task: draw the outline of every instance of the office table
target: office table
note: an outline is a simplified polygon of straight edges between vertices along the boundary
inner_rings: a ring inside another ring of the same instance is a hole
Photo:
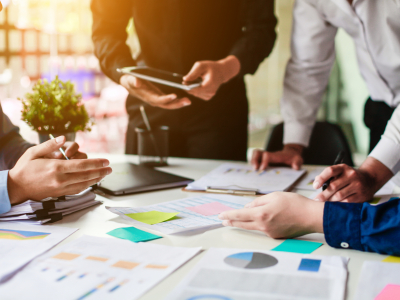
[[[107,210],[103,206],[138,207],[194,196],[194,193],[183,192],[181,188],[171,189],[116,197],[106,196],[97,196],[98,200],[104,201],[104,205],[89,208],[65,217],[62,221],[55,222],[53,226],[63,226],[79,228],[79,230],[60,244],[64,244],[83,235],[89,235],[101,237],[113,238],[106,234],[113,229],[133,225]],[[164,236],[164,238],[148,242],[164,245],[190,247],[201,247],[205,250],[211,247],[265,250],[270,250],[280,244],[283,240],[275,240],[266,236],[262,232],[247,231],[230,227],[225,227],[212,230],[196,235],[177,236],[161,234],[157,232],[142,228],[147,231]],[[320,255],[349,257],[348,272],[347,299],[353,299],[357,286],[362,264],[365,260],[380,261],[386,257],[385,255],[342,249],[334,249],[327,245],[323,234],[308,234],[299,239],[321,242],[325,244],[312,253]],[[195,179],[199,178],[220,165],[223,161],[193,159],[169,158],[169,166],[158,169],[171,173]],[[143,296],[141,299],[146,300],[163,299],[191,270],[203,256],[204,252],[187,263]],[[91,154],[90,158],[100,157],[109,159],[111,163],[129,162],[138,163],[138,157],[130,155]],[[302,190],[293,191],[308,197],[313,192]]]

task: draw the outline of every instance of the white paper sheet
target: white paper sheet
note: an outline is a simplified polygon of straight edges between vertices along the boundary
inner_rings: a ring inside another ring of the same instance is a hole
[[[136,299],[158,283],[199,252],[201,248],[194,248],[174,247],[143,243],[133,243],[128,241],[88,236],[84,236],[62,247],[54,250],[38,258],[10,281],[0,287],[0,293],[2,299],[32,299],[32,295],[37,295],[37,298],[43,300],[100,299],[104,300],[109,299]]]
[[[244,205],[252,201],[253,199],[244,197],[225,195],[204,194],[193,197],[181,199],[149,206],[136,208],[128,207],[105,207],[110,211],[120,216],[124,219],[135,225],[162,232],[166,234],[171,234],[194,230],[197,229],[210,229],[222,226],[222,221],[218,218],[218,214],[209,216],[205,216],[187,209],[187,207],[191,207],[214,202],[218,202],[234,209],[239,209],[244,207]],[[135,220],[125,215],[127,214],[143,212],[147,212],[149,211],[174,212],[179,212],[176,219],[160,223],[153,225],[149,225]]]
[[[221,165],[203,177],[188,185],[186,189],[191,190],[199,190],[203,191],[207,189],[207,187],[240,190],[255,190],[262,194],[266,194],[276,191],[286,191],[304,174],[305,170],[296,171],[288,167],[270,168],[262,172],[254,171],[252,167],[248,165],[235,163],[226,163]]]
[[[395,185],[391,180],[387,182],[375,195],[376,196],[389,195],[393,194],[394,189],[395,187]]]
[[[314,192],[313,184],[315,177],[321,174],[325,167],[314,167],[307,169],[307,174],[304,176],[302,178],[295,186],[296,189],[307,190],[313,190]]]
[[[51,226],[37,226],[13,223],[14,222],[0,222],[0,282],[5,280],[26,264],[39,255],[50,249],[79,229],[72,228]]]
[[[322,256],[295,254],[282,252],[253,250],[215,248],[211,248],[191,272],[172,292],[166,299],[173,300],[199,299],[206,300],[259,300],[263,299],[280,300],[286,299],[297,300],[315,299],[322,300],[340,300],[344,299],[347,276],[347,258],[336,256]],[[298,270],[303,259],[311,259],[313,263],[320,261],[318,271]],[[275,265],[271,264],[277,261]]]
[[[389,284],[400,285],[400,264],[394,263],[390,263],[371,261],[364,262],[361,270],[360,277],[355,297],[354,300],[372,300]],[[400,298],[392,298],[395,300]]]

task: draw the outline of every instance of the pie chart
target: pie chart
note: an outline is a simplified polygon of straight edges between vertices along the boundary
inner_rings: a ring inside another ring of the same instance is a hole
[[[240,253],[233,254],[225,258],[224,261],[225,263],[234,267],[248,269],[256,269],[267,268],[275,265],[279,262],[275,257],[263,253],[255,252],[244,252]]]

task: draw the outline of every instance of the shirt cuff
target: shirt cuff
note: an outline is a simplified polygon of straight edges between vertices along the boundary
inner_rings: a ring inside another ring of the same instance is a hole
[[[332,247],[337,248],[350,249],[363,250],[361,242],[361,212],[363,204],[346,203],[336,202],[326,202],[324,208],[323,225],[326,242]]]
[[[369,155],[370,156],[376,159],[382,163],[391,170],[394,175],[400,170],[400,144],[396,143],[390,139],[384,136],[383,135],[381,139],[373,150]]]
[[[8,170],[4,171],[0,171],[0,214],[6,213],[6,212],[10,211],[11,207],[10,199],[9,198],[7,186],[8,174]]]
[[[284,145],[289,144],[299,144],[308,147],[313,128],[313,126],[307,126],[303,124],[295,122],[284,122],[284,134],[283,143]]]

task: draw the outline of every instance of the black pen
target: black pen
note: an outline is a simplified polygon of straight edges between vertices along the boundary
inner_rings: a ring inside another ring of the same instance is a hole
[[[335,165],[343,163],[344,156],[344,152],[343,150],[339,152],[334,162],[334,166]],[[327,189],[332,179],[333,181],[334,177],[332,177],[329,179],[323,184],[322,189],[324,192]]]

